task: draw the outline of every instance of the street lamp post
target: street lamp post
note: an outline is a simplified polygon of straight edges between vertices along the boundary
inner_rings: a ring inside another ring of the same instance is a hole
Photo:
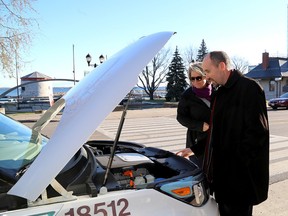
[[[92,59],[91,55],[88,53],[86,56],[86,60],[88,64],[88,66],[91,66],[95,68],[98,66],[95,62],[94,64],[90,62],[92,61]],[[99,60],[100,64],[104,62],[105,58],[102,54],[99,56]]]
[[[74,47],[74,43],[72,47],[73,55],[73,73],[74,85],[75,87],[76,81],[76,75],[75,72],[76,74],[75,69],[75,58]]]
[[[15,52],[15,67],[16,77],[16,81],[17,91],[16,89],[17,93],[17,110],[19,110],[19,89],[18,85],[19,85],[18,79],[19,81],[18,70],[18,57],[16,49]]]

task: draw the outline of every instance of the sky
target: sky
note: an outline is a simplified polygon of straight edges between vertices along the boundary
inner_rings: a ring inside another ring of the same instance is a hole
[[[32,4],[37,12],[30,15],[38,20],[38,26],[33,26],[33,39],[28,51],[22,57],[27,63],[19,72],[19,78],[36,71],[44,74],[53,78],[60,78],[73,79],[73,62],[75,66],[76,79],[82,79],[85,71],[90,71],[94,68],[88,67],[85,57],[89,52],[92,57],[92,63],[99,63],[98,57],[102,54],[108,58],[139,38],[143,36],[163,31],[173,31],[177,32],[164,47],[174,50],[178,47],[180,54],[184,55],[185,49],[192,47],[197,50],[203,38],[209,51],[218,50],[226,51],[231,58],[235,56],[245,59],[251,65],[256,65],[262,62],[262,53],[266,51],[270,56],[287,57],[287,0],[205,0],[201,1],[189,0],[121,0],[85,0],[37,1]],[[16,78],[9,79],[0,74],[0,87],[12,87],[16,85]],[[73,86],[72,82],[54,83],[53,86]]]

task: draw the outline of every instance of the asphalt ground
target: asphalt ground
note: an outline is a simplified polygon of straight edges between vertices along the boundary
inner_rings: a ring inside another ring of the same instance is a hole
[[[186,129],[181,126],[176,120],[176,108],[150,108],[152,109],[132,110],[128,110],[120,138],[120,140],[131,141],[141,143],[147,146],[152,146],[165,149],[174,152],[184,148],[185,144]],[[254,207],[253,216],[288,216],[288,135],[285,131],[280,135],[276,132],[281,130],[276,127],[282,128],[286,126],[286,122],[283,123],[283,115],[287,116],[288,111],[276,111],[278,112],[269,111],[270,132],[270,177],[269,196],[266,201]],[[112,140],[115,138],[122,114],[122,111],[116,111],[109,114],[89,139],[103,140]],[[31,127],[42,114],[27,113],[21,114],[10,114],[11,117]],[[55,129],[62,115],[57,115],[53,121],[43,130],[43,133],[50,137]]]

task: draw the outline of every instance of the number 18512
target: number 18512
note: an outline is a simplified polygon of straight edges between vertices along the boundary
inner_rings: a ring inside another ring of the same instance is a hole
[[[108,216],[108,211],[111,210],[112,212],[112,216],[128,216],[132,214],[127,210],[129,205],[128,199],[122,198],[117,201],[113,200],[108,204],[107,203],[107,206],[105,202],[97,203],[92,206],[84,205],[77,208],[70,208],[68,212],[65,213],[65,216]],[[116,210],[119,209],[118,211]]]

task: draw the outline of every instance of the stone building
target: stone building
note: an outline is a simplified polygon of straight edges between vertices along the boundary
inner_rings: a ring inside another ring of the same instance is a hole
[[[52,79],[52,78],[41,73],[37,72],[34,72],[22,77],[21,78],[21,84],[25,84],[26,83],[31,82],[31,84],[28,84],[21,87],[21,96],[23,99],[28,98],[45,98],[49,99],[49,97],[53,96],[53,91],[52,82],[40,82],[44,80]]]

